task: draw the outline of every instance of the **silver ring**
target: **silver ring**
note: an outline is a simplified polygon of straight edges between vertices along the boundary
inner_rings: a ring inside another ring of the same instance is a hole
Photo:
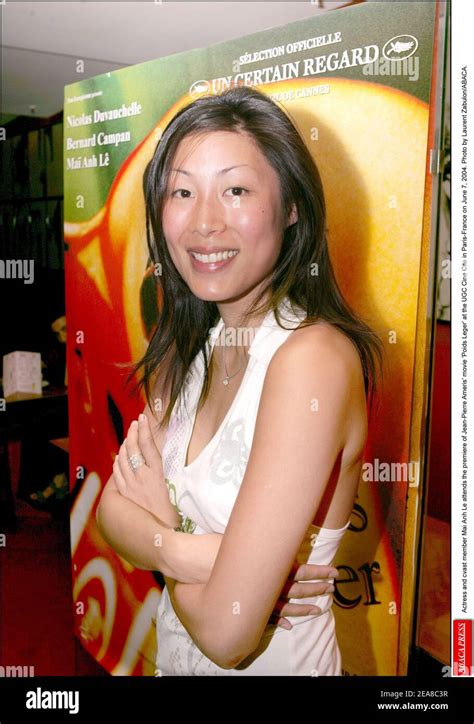
[[[145,459],[142,454],[138,453],[139,454],[134,454],[128,457],[128,459],[130,466],[133,471],[137,470],[141,465],[145,464]]]

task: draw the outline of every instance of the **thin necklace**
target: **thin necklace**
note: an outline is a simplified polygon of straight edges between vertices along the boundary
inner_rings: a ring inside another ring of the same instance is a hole
[[[238,370],[234,374],[229,376],[226,365],[225,358],[225,341],[224,341],[223,348],[223,361],[226,374],[226,375],[223,381],[223,384],[227,386],[229,383],[230,379],[231,379],[239,373],[242,368],[242,363]],[[224,325],[224,340],[225,340],[225,323]]]

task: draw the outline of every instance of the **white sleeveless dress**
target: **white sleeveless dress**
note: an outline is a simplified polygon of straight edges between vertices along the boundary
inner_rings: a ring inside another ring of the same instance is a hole
[[[203,381],[204,367],[203,355],[199,354],[192,363],[181,395],[174,407],[163,449],[163,464],[171,501],[180,509],[187,532],[195,534],[224,533],[245,472],[251,448],[259,402],[268,365],[274,353],[306,316],[304,310],[292,307],[287,297],[280,305],[282,324],[290,329],[285,330],[278,325],[273,311],[268,313],[255,334],[248,350],[249,360],[243,379],[232,404],[218,431],[197,458],[185,467],[186,452],[190,441]],[[290,631],[274,624],[268,624],[257,649],[234,669],[225,669],[218,666],[200,651],[176,615],[165,586],[157,608],[157,639],[156,676],[170,675],[239,676],[243,675],[302,676],[341,675],[341,657],[335,633],[335,622],[332,608],[333,597],[330,593],[303,600],[321,607],[322,614],[301,617],[287,616],[293,627]],[[300,563],[332,564],[340,542],[349,525],[350,519],[342,529],[333,529],[310,526],[298,552],[297,559]],[[208,359],[223,326],[222,316],[216,327],[210,330],[207,343]],[[182,404],[185,395],[188,401],[189,416]],[[290,603],[301,603],[302,599],[290,599]]]

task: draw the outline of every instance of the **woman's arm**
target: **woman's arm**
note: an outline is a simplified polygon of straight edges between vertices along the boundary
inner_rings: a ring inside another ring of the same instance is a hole
[[[170,595],[176,613],[193,639],[206,656],[223,668],[233,668],[256,648],[308,528],[314,519],[334,467],[345,445],[350,410],[365,404],[362,373],[359,356],[351,342],[333,329],[310,327],[307,334],[277,350],[268,368],[261,397],[252,447],[244,478],[208,583],[194,585],[177,583],[171,586]],[[319,401],[316,412],[314,406],[315,398]]]
[[[181,583],[196,583],[208,580],[222,540],[222,536],[215,534],[196,535],[174,531],[168,524],[149,511],[119,493],[112,474],[104,489],[96,513],[96,521],[102,537],[118,554],[137,568],[144,570],[157,570]]]

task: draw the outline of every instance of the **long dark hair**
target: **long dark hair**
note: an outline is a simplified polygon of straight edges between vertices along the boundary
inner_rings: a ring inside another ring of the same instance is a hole
[[[179,144],[185,137],[218,131],[228,131],[249,134],[279,176],[282,208],[287,216],[295,203],[298,216],[297,222],[286,228],[279,257],[274,267],[268,274],[262,289],[244,318],[273,311],[278,324],[282,326],[278,307],[285,297],[306,311],[308,325],[321,318],[339,328],[352,340],[359,352],[363,370],[366,395],[370,396],[370,407],[376,389],[377,363],[382,373],[382,344],[377,334],[354,313],[345,301],[337,284],[329,255],[326,234],[326,209],[323,189],[319,171],[297,129],[286,113],[266,95],[248,86],[239,86],[217,95],[200,97],[179,111],[165,129],[144,172],[143,183],[146,211],[146,232],[150,259],[159,273],[155,276],[161,307],[156,327],[144,357],[135,364],[127,382],[143,367],[144,373],[134,390],[144,387],[148,405],[154,411],[153,394],[154,384],[158,374],[163,388],[170,392],[168,405],[161,420],[162,426],[167,424],[192,362],[199,353],[203,354],[205,374],[200,405],[206,398],[210,383],[206,345],[210,330],[217,324],[220,316],[216,302],[202,300],[194,295],[176,268],[170,256],[162,228],[162,215],[171,167]]]

